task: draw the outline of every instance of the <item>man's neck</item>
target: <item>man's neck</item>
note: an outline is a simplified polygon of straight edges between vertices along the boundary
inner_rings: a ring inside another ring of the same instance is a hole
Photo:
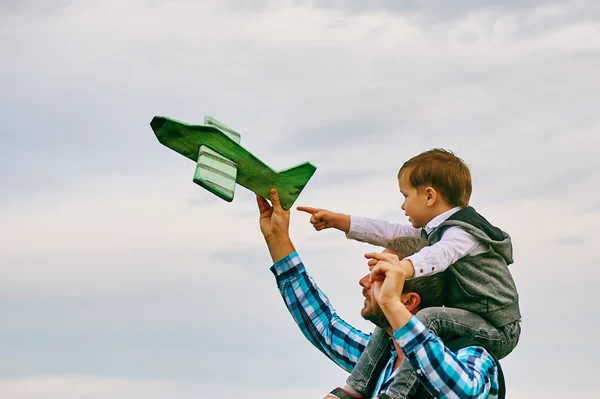
[[[390,325],[390,327],[383,328],[390,336],[392,339],[392,341],[396,351],[396,359],[394,363],[393,368],[394,371],[399,367],[402,362],[404,358],[404,353],[401,348],[397,341],[393,338],[393,330]]]

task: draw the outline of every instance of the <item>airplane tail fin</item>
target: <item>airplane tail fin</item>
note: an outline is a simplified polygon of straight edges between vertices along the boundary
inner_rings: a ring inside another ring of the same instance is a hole
[[[316,167],[308,162],[277,172],[277,183],[275,187],[278,191],[280,200],[283,208],[287,210],[290,209],[308,182],[316,171]]]

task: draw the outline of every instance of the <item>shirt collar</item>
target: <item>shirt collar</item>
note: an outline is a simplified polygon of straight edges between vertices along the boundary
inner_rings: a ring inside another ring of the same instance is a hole
[[[392,343],[396,340],[392,337],[390,337],[389,340],[390,349],[392,354],[394,354],[396,353],[396,349],[394,343]]]
[[[454,214],[463,208],[459,207],[461,206],[457,206],[437,216],[430,221],[424,228],[427,234],[429,234],[442,223],[449,218]]]

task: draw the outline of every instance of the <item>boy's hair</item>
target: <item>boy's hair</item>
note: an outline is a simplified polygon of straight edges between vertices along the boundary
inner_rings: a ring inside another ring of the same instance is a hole
[[[445,282],[444,273],[436,273],[438,274],[427,275],[406,280],[403,289],[403,293],[410,292],[417,292],[421,298],[421,302],[419,305],[419,309],[435,306],[443,306],[445,298]],[[419,251],[424,247],[428,246],[428,242],[424,239],[419,237],[411,237],[401,236],[390,241],[386,247],[391,250],[395,251],[400,259],[410,256]]]
[[[399,179],[404,173],[408,173],[407,177],[409,182],[413,187],[418,188],[429,185],[439,192],[449,205],[454,206],[468,207],[472,189],[472,184],[470,171],[464,161],[448,150],[440,149],[433,149],[415,156],[404,163],[397,174]]]

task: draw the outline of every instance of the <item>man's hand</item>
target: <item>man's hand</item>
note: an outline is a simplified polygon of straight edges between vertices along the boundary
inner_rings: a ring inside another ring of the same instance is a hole
[[[397,255],[388,253],[373,253],[364,255],[372,261],[377,260],[376,264],[370,266],[371,272],[370,280],[373,284],[373,293],[375,298],[393,329],[396,330],[402,327],[411,319],[412,315],[408,309],[402,304],[402,294],[404,285],[407,275],[403,268]]]
[[[368,263],[369,269],[372,270],[374,266],[378,264],[379,261],[384,260],[389,262],[402,268],[402,269],[406,274],[406,278],[414,277],[414,267],[411,261],[407,259],[400,260],[397,255],[388,253],[369,253],[365,254],[366,259],[370,259]],[[388,256],[381,256],[386,255]]]
[[[334,228],[343,231],[347,234],[349,232],[350,224],[350,219],[349,215],[337,213],[324,209],[300,206],[296,209],[311,214],[310,222],[317,231],[329,228]]]
[[[406,274],[401,266],[401,262],[396,254],[388,253],[371,253],[365,254],[366,259],[370,259],[368,263],[371,273],[370,280],[373,285],[375,298],[380,306],[400,300],[404,284],[406,278]]]
[[[261,230],[266,241],[279,238],[288,235],[289,225],[290,211],[282,209],[276,189],[272,189],[270,192],[270,197],[272,205],[264,198],[260,196],[256,195],[260,216],[259,222]]]
[[[289,229],[290,211],[282,208],[277,191],[273,188],[270,192],[271,205],[265,198],[256,195],[260,215],[259,222],[261,231],[264,237],[270,252],[273,261],[276,262],[288,255],[295,250],[289,236]]]

